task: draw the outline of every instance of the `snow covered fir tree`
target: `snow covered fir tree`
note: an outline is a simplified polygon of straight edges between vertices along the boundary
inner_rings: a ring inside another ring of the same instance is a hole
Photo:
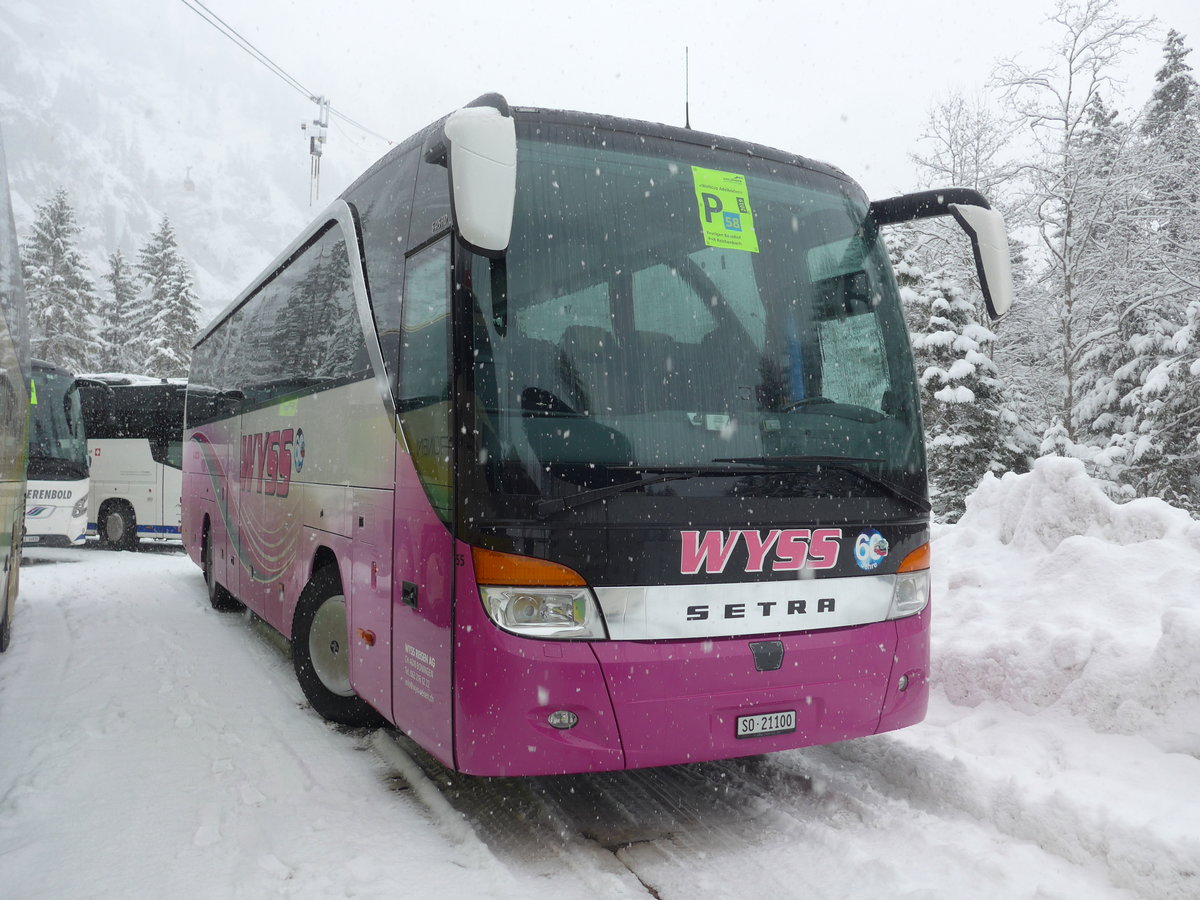
[[[966,498],[975,488],[984,474],[1027,470],[1029,461],[1028,442],[1022,440],[1017,414],[1012,410],[998,370],[990,355],[996,335],[979,321],[979,303],[968,299],[964,287],[943,270],[927,274],[920,259],[930,253],[928,245],[922,245],[918,232],[897,231],[887,238],[904,305],[919,381],[930,468],[930,497],[936,518],[955,522],[964,511]]]
[[[103,345],[103,358],[99,365],[102,369],[113,372],[129,371],[136,368],[131,351],[135,337],[131,324],[131,318],[138,291],[138,285],[135,273],[119,248],[108,257],[108,268],[103,278],[108,286],[107,296],[102,297],[100,307],[100,335]]]
[[[135,360],[140,360],[139,371],[162,377],[187,377],[191,346],[199,327],[199,306],[194,291],[191,271],[179,251],[174,231],[165,215],[147,245],[140,250],[136,268],[142,287],[132,306],[129,318]]]
[[[1143,110],[1119,110],[1117,59],[1149,35],[1150,22],[1122,15],[1113,0],[1092,0],[1084,4],[1060,3],[1053,19],[1063,38],[1050,65],[1027,69],[1010,62],[998,67],[995,81],[1017,133],[1033,136],[1034,148],[1012,141],[1019,173],[991,197],[1005,203],[1011,232],[1037,235],[1028,252],[1028,276],[1019,287],[1018,314],[1000,324],[995,359],[1023,414],[1022,425],[1041,437],[1038,453],[1081,457],[1115,497],[1162,496],[1195,513],[1200,512],[1200,424],[1196,414],[1195,306],[1200,295],[1200,164],[1196,85],[1187,62],[1186,35],[1169,31],[1151,99]]]
[[[109,255],[103,279],[107,289],[98,293],[75,239],[82,231],[66,191],[61,189],[39,207],[32,232],[22,247],[22,266],[31,311],[33,355],[74,372],[115,371],[164,377],[187,377],[192,343],[199,329],[200,308],[193,285],[191,270],[178,245],[173,227],[165,215],[132,266],[119,248]]]
[[[82,229],[78,224],[67,191],[61,188],[37,208],[31,234],[22,248],[23,277],[30,310],[31,350],[34,356],[77,372],[89,369],[99,361],[101,345],[92,320],[97,308],[97,297],[85,263],[76,245],[76,238]]]

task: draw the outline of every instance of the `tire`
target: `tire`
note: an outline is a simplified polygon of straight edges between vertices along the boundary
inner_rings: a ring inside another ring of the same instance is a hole
[[[13,533],[13,540],[14,548],[5,561],[4,576],[4,581],[0,582],[0,588],[4,589],[4,594],[0,595],[0,653],[4,653],[12,641],[12,618],[17,609],[17,586],[20,575],[20,545],[15,543],[19,534]]]
[[[6,652],[11,642],[12,626],[11,619],[8,613],[7,602],[6,598],[3,602],[3,606],[0,610],[0,652]]]
[[[132,507],[123,501],[113,501],[105,505],[98,518],[97,531],[102,544],[114,550],[135,549],[138,543],[136,516]]]
[[[14,529],[12,546],[4,569],[2,586],[4,594],[0,598],[0,652],[6,651],[11,643],[13,617],[15,613],[16,600],[18,596],[21,555],[21,539],[23,535],[23,525],[20,531]]]
[[[354,693],[348,677],[349,642],[345,600],[338,571],[334,566],[326,566],[316,572],[302,593],[294,615],[292,633],[292,658],[297,679],[306,697],[315,711],[328,721],[353,727],[376,726],[382,724],[382,719],[376,711]]]
[[[238,611],[244,609],[244,605],[216,580],[215,571],[212,561],[212,545],[207,525],[203,531],[201,554],[202,569],[206,586],[207,594],[210,604],[215,610],[223,612]]]

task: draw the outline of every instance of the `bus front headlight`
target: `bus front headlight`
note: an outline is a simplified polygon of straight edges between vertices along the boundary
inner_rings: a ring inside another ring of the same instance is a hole
[[[522,636],[557,639],[606,639],[606,630],[594,596],[589,588],[505,587],[488,586],[480,588],[485,608],[490,618],[502,629]]]
[[[928,604],[930,593],[930,570],[899,573],[896,577],[888,619],[902,618],[920,613]]]
[[[596,598],[581,575],[564,565],[548,560],[472,547],[472,559],[475,576],[486,613],[497,626],[511,633],[523,636],[552,639],[607,640],[606,626]]]
[[[88,508],[88,495],[86,492],[74,505],[72,512],[72,518],[78,518],[86,515]]]

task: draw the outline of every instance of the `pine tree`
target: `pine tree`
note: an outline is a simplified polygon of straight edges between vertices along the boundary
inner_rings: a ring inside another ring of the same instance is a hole
[[[1200,404],[1197,399],[1200,395],[1200,298],[1189,305],[1185,324],[1172,336],[1168,349],[1172,351],[1148,376],[1140,397],[1145,410],[1143,435],[1135,454],[1135,470],[1142,478],[1139,494],[1160,497],[1200,518]]]
[[[185,377],[188,372],[192,342],[198,330],[199,305],[196,299],[190,269],[179,253],[175,233],[168,219],[164,216],[157,231],[140,251],[136,269],[143,286],[130,323],[134,333],[141,336],[135,343],[137,358],[141,360],[140,368],[144,373],[164,377]]]
[[[137,300],[138,286],[136,276],[119,248],[111,254],[108,260],[109,267],[104,277],[110,288],[110,296],[103,300],[100,307],[101,326],[100,334],[104,347],[104,356],[100,363],[101,367],[111,371],[124,371],[134,367],[133,361],[128,358],[129,348],[134,342],[135,335],[131,327],[130,318]]]
[[[1139,428],[1127,477],[1140,495],[1159,496],[1200,516],[1200,409],[1196,399],[1200,390],[1200,187],[1195,176],[1200,170],[1200,91],[1184,60],[1189,52],[1180,35],[1172,30],[1164,48],[1165,65],[1158,71],[1156,88],[1146,114],[1146,168],[1150,197],[1148,212],[1158,281],[1173,289],[1169,307],[1177,328],[1158,342],[1156,364],[1149,369],[1137,394],[1132,399],[1140,413]]]
[[[984,474],[1027,469],[1031,439],[1024,434],[990,353],[996,335],[978,321],[977,305],[967,300],[963,288],[946,271],[927,272],[921,260],[931,251],[913,239],[915,232],[892,231],[887,238],[904,304],[918,374],[929,459],[933,513],[941,521],[956,521],[964,511],[966,498],[975,488]]]
[[[1200,382],[1200,340],[1200,186],[1195,178],[1200,169],[1200,91],[1184,59],[1190,52],[1178,31],[1171,30],[1162,49],[1165,63],[1158,72],[1154,92],[1145,114],[1144,169],[1148,207],[1142,216],[1147,222],[1148,270],[1142,277],[1161,286],[1164,297],[1146,315],[1159,318],[1152,345],[1144,353],[1152,358],[1138,389],[1127,401],[1138,411],[1138,428],[1125,478],[1140,496],[1160,496],[1194,513],[1200,512],[1200,419],[1194,398]]]
[[[1054,64],[1033,71],[1008,62],[999,69],[1000,80],[1019,117],[1027,123],[1037,145],[1037,155],[1028,168],[1029,208],[1034,212],[1044,263],[1039,277],[1056,324],[1053,346],[1057,370],[1054,380],[1061,389],[1059,411],[1047,417],[1066,433],[1048,436],[1046,447],[1068,447],[1106,470],[1101,473],[1114,478],[1127,460],[1137,420],[1125,406],[1154,360],[1144,356],[1156,337],[1170,331],[1157,326],[1153,311],[1178,290],[1162,284],[1150,259],[1145,197],[1147,184],[1136,130],[1122,123],[1098,98],[1114,91],[1116,63],[1131,44],[1144,36],[1150,22],[1121,16],[1113,0],[1060,1],[1053,19],[1062,30]]]
[[[93,329],[92,318],[96,310],[97,299],[83,259],[75,246],[75,237],[81,232],[66,190],[60,189],[47,201],[37,208],[31,235],[22,250],[23,276],[30,309],[31,349],[34,356],[77,372],[91,369],[100,358],[100,345]]]
[[[1147,134],[1155,136],[1182,129],[1195,130],[1196,126],[1191,100],[1197,93],[1197,82],[1191,74],[1192,68],[1184,61],[1192,50],[1184,45],[1185,36],[1171,28],[1163,47],[1164,64],[1156,74],[1156,86],[1145,116],[1143,129]]]
[[[1191,217],[1200,199],[1200,187],[1197,183],[1197,145],[1200,141],[1200,89],[1185,59],[1192,51],[1184,45],[1184,36],[1171,29],[1166,40],[1163,51],[1165,62],[1156,75],[1156,87],[1145,111],[1143,131],[1147,138],[1147,169],[1161,234],[1174,245],[1165,247],[1167,257],[1176,255],[1180,245],[1187,242],[1195,225]]]
[[[1117,492],[1130,494],[1126,472],[1138,439],[1141,412],[1135,399],[1150,370],[1159,363],[1163,343],[1178,327],[1179,319],[1171,295],[1153,271],[1153,236],[1146,226],[1147,180],[1143,175],[1145,157],[1136,144],[1137,130],[1121,122],[1096,94],[1076,141],[1080,189],[1074,214],[1079,222],[1086,222],[1087,241],[1078,253],[1078,272],[1073,285],[1087,305],[1086,313],[1075,318],[1075,398],[1071,434],[1097,451],[1092,454],[1093,472]]]

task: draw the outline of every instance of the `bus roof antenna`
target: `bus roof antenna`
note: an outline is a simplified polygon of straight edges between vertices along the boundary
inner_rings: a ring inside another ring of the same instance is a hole
[[[685,128],[690,130],[690,78],[689,55],[690,48],[685,44]]]

